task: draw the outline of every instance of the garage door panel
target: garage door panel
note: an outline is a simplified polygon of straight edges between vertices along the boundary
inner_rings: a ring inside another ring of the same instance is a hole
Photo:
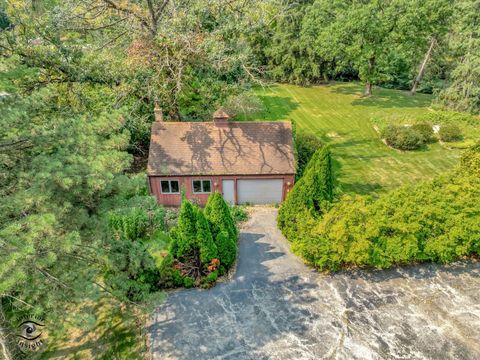
[[[237,196],[239,204],[251,203],[252,204],[270,204],[279,203],[282,201],[283,187],[283,179],[244,179],[242,180],[237,180]]]

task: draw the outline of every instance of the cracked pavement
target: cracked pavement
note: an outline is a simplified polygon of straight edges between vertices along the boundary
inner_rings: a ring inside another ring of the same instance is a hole
[[[237,270],[232,280],[227,280],[208,290],[193,289],[171,292],[164,303],[155,311],[149,329],[149,344],[154,359],[411,359],[480,359],[480,263],[474,261],[457,263],[445,266],[429,264],[378,271],[372,270],[346,271],[330,275],[320,274],[304,265],[300,259],[290,253],[288,243],[276,227],[276,208],[259,207],[252,210],[250,218],[242,227],[239,243]]]

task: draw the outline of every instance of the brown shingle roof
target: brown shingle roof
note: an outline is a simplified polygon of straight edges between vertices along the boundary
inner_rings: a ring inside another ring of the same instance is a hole
[[[149,152],[148,169],[148,175],[240,175],[263,174],[295,174],[292,138],[292,131],[290,122],[229,122],[221,127],[217,126],[212,122],[157,122],[152,125],[152,133]]]

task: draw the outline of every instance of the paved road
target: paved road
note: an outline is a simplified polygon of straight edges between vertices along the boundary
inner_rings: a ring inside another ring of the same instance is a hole
[[[238,267],[233,280],[209,290],[189,290],[172,293],[161,307],[155,312],[150,330],[150,344],[155,359],[391,359],[480,359],[480,263],[459,263],[449,266],[428,265],[383,271],[346,272],[333,275],[318,274],[302,264],[300,260],[289,252],[287,242],[275,227],[276,210],[268,208],[257,208],[244,226],[240,237]]]

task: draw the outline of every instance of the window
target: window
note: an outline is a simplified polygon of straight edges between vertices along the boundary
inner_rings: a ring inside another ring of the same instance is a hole
[[[165,194],[166,193],[167,194],[171,193],[172,194],[179,193],[179,184],[178,180],[162,180],[161,183],[161,192]]]
[[[193,192],[196,193],[210,193],[211,191],[211,181],[209,180],[193,180]]]

